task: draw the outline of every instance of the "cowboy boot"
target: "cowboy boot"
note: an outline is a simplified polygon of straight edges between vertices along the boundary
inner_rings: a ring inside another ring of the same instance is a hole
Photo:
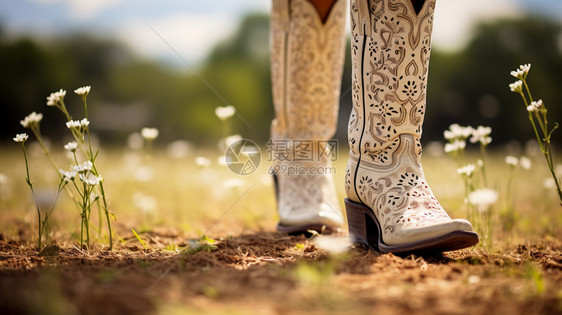
[[[345,201],[350,235],[357,241],[376,248],[383,252],[444,251],[459,249],[478,243],[478,235],[472,231],[472,225],[466,220],[451,219],[437,200],[426,182],[421,164],[422,145],[420,141],[426,105],[426,88],[435,0],[427,0],[417,13],[410,0],[352,0],[351,5],[353,107],[348,126],[348,137],[350,152],[345,181],[347,197]]]
[[[271,64],[273,95],[275,115],[271,128],[270,153],[274,163],[271,169],[274,176],[279,217],[278,231],[290,233],[305,233],[309,230],[332,232],[344,224],[331,174],[335,169],[331,165],[332,156],[337,152],[330,152],[330,141],[336,130],[341,80],[345,49],[345,17],[346,5],[345,0],[336,1],[324,23],[320,18],[314,6],[307,0],[274,0],[272,5],[271,24]]]

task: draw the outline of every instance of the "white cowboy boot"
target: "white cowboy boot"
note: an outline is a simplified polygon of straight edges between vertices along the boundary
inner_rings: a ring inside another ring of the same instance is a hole
[[[350,148],[350,157],[346,172],[346,191],[348,197],[345,201],[350,234],[357,241],[377,248],[381,251],[398,253],[427,250],[442,251],[458,249],[474,245],[478,242],[478,235],[472,231],[472,225],[467,220],[452,220],[439,203],[426,182],[421,164],[422,147],[420,141],[426,105],[426,88],[435,0],[427,0],[418,14],[414,9],[410,0],[351,0],[353,107],[348,127],[348,137]]]
[[[307,0],[274,0],[272,5],[271,24],[271,64],[273,95],[275,114],[271,129],[270,154],[275,163],[273,167],[280,221],[276,230],[291,233],[299,233],[311,230],[331,232],[344,224],[331,174],[335,170],[331,165],[330,153],[323,149],[335,133],[338,112],[341,80],[345,49],[345,27],[346,5],[345,0],[336,1],[324,24],[320,18],[315,7]]]

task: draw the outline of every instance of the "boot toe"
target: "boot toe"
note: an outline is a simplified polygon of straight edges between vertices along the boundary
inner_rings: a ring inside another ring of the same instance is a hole
[[[385,235],[383,238],[384,243],[388,245],[402,245],[410,243],[422,242],[425,240],[436,238],[458,231],[472,232],[473,231],[471,223],[469,221],[462,219],[455,219],[422,227],[410,228],[406,228],[394,235]]]
[[[455,219],[454,218],[453,223],[456,228],[455,230],[466,231],[471,232],[473,231],[473,227],[471,223],[468,221],[464,219]]]
[[[291,213],[291,215],[286,215],[281,219],[280,224],[287,226],[292,226],[312,224],[323,224],[335,227],[342,227],[344,224],[343,218],[339,209],[335,209],[322,207],[319,209],[311,209],[307,211],[302,211],[298,213]]]

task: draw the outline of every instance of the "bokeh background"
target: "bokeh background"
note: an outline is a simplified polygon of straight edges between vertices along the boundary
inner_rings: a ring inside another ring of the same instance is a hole
[[[157,145],[181,139],[203,146],[216,144],[222,135],[214,111],[217,106],[234,105],[238,114],[233,121],[233,132],[261,143],[267,142],[270,122],[273,117],[269,63],[269,0],[180,0],[155,1],[143,0],[4,0],[0,2],[0,143],[8,144],[15,133],[24,131],[18,121],[32,111],[43,112],[42,131],[54,142],[63,142],[61,135],[66,132],[63,118],[57,110],[45,106],[45,96],[61,88],[68,90],[67,105],[81,119],[82,107],[79,97],[71,92],[84,84],[93,86],[89,104],[93,130],[105,145],[123,145],[129,135],[148,125],[161,130]],[[529,79],[534,96],[542,98],[548,106],[551,120],[562,121],[562,96],[560,92],[562,68],[562,0],[440,0],[437,4],[429,82],[427,122],[424,128],[424,143],[442,141],[442,132],[452,123],[475,126],[484,124],[493,128],[493,148],[508,146],[516,155],[533,136],[520,98],[508,90],[508,84],[516,80],[508,73],[522,63],[533,63]],[[351,94],[347,94],[342,98],[337,136],[345,146],[346,126],[351,105]],[[346,91],[350,85],[349,45],[341,90]],[[555,143],[562,144],[561,134],[555,134]]]

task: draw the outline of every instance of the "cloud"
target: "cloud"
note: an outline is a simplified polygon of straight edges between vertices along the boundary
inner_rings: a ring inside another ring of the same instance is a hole
[[[518,17],[524,15],[521,6],[514,0],[472,0],[468,1],[464,0],[441,0],[437,1],[435,14],[433,40],[433,44],[441,49],[448,50],[457,50],[462,49],[470,39],[473,27],[479,22],[484,21],[489,21],[501,17]]]
[[[91,18],[96,16],[100,13],[110,8],[120,5],[123,0],[80,0],[78,1],[74,0],[70,0],[70,9],[74,16],[78,18]]]
[[[62,4],[64,6],[68,8],[69,12],[68,12],[73,18],[80,19],[89,19],[95,17],[99,14],[106,10],[117,6],[121,4],[125,0],[32,0],[32,2],[38,3],[44,5]]]
[[[212,15],[177,14],[163,18],[148,20],[136,20],[128,22],[119,32],[118,38],[145,57],[155,57],[153,56],[176,58],[174,50],[188,62],[193,62],[201,60],[217,42],[231,35],[237,24],[236,18],[232,16]],[[173,49],[169,48],[167,42]],[[166,42],[159,37],[160,35]]]
[[[43,5],[59,5],[71,18],[71,24],[80,22],[87,27],[107,31],[109,27],[113,35],[124,41],[136,51],[146,57],[177,58],[162,40],[150,29],[149,24],[174,48],[189,61],[200,61],[215,43],[231,34],[239,18],[248,10],[269,12],[271,0],[229,0],[218,5],[219,0],[200,2],[186,3],[179,0],[173,0],[167,3],[170,12],[161,11],[162,3],[146,0],[28,0]],[[436,47],[450,51],[462,49],[471,37],[474,25],[482,21],[488,21],[500,17],[518,17],[523,15],[523,5],[533,0],[438,0],[436,9],[433,42]],[[62,20],[55,20],[53,25],[57,25]],[[541,0],[541,3],[554,0]],[[166,16],[161,16],[165,12]]]

